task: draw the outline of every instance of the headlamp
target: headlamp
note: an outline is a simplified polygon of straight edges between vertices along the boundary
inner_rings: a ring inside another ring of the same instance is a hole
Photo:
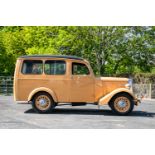
[[[126,88],[130,89],[132,86],[132,79],[128,79],[128,83],[126,84],[125,85]]]

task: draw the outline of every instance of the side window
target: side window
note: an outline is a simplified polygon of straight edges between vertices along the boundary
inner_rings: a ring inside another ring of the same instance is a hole
[[[72,63],[72,74],[75,75],[89,75],[90,73],[88,68],[85,64],[79,63]]]
[[[49,60],[45,62],[45,66],[44,71],[45,69],[45,74],[52,75],[64,75],[66,71],[66,65],[65,61],[59,60]]]
[[[43,70],[43,62],[40,60],[24,60],[22,68],[22,73],[25,74],[42,74]]]

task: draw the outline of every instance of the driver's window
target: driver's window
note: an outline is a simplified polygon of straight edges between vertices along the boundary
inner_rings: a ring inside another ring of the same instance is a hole
[[[89,75],[90,73],[88,68],[85,64],[79,63],[72,63],[72,74],[75,75]]]

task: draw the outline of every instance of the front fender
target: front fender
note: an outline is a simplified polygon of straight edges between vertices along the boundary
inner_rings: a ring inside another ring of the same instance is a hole
[[[112,98],[113,96],[119,93],[123,93],[123,92],[127,93],[132,96],[135,101],[136,99],[137,98],[133,95],[132,91],[129,90],[125,88],[120,88],[113,90],[113,91],[99,99],[99,100],[98,104],[101,105],[103,105],[109,103],[109,102]]]
[[[32,91],[31,92],[28,97],[28,101],[31,101],[32,97],[37,93],[41,91],[43,91],[49,93],[55,102],[57,102],[57,98],[55,93],[53,93],[55,92],[51,90],[51,89],[43,87],[38,87],[40,88],[37,88]]]

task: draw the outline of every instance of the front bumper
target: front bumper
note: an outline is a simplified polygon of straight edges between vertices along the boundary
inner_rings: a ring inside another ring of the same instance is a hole
[[[139,105],[141,102],[142,98],[138,99],[140,98],[138,98],[134,99],[134,101],[135,105]]]

